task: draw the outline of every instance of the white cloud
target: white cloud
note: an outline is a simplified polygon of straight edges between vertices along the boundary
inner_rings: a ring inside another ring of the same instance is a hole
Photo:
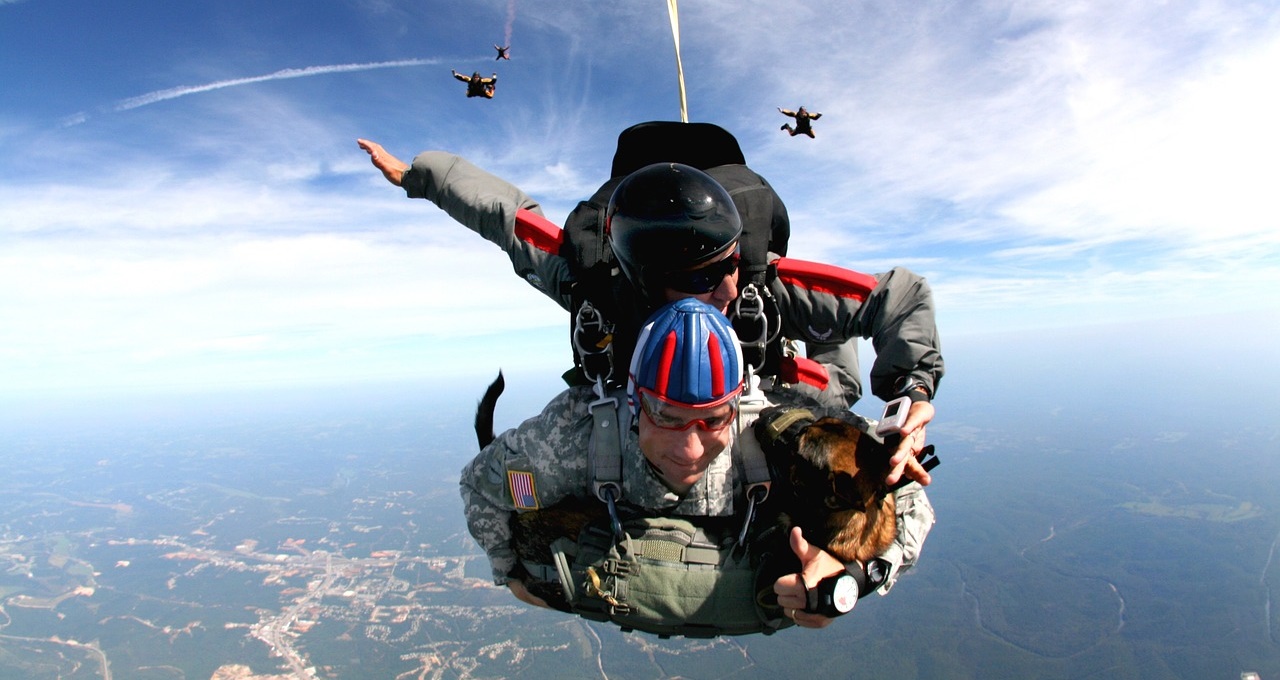
[[[398,67],[443,63],[441,58],[357,62],[279,70],[145,92],[71,118],[74,124],[53,131],[5,121],[0,180],[0,285],[22,293],[0,299],[0,383],[36,385],[55,373],[62,380],[130,381],[130,372],[209,379],[248,368],[280,375],[405,365],[424,371],[418,341],[455,359],[473,337],[546,332],[562,345],[564,314],[514,276],[501,253],[423,201],[408,201],[373,170],[353,139],[371,136],[407,160],[420,147],[456,151],[526,190],[557,220],[604,181],[619,130],[642,120],[676,117],[670,29],[661,5],[519,7],[515,44],[497,100],[466,102],[445,75],[425,86]],[[1278,175],[1280,104],[1271,81],[1280,69],[1280,34],[1274,7],[1223,2],[821,3],[786,6],[754,1],[684,3],[680,31],[693,119],[718,122],[737,134],[752,165],[775,185],[793,213],[793,254],[874,272],[902,263],[930,276],[947,333],[994,325],[1013,328],[1067,323],[1081,315],[1175,314],[1217,304],[1262,306],[1278,281],[1280,226],[1268,181]],[[786,138],[774,107],[804,104],[823,112],[816,140]],[[508,0],[487,5],[502,26]]]

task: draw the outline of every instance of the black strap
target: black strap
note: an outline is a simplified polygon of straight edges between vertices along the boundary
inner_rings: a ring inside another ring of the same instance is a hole
[[[926,472],[930,471],[936,467],[941,462],[935,454],[935,449],[934,445],[926,445],[922,450],[919,459],[923,468]],[[898,482],[889,488],[889,492],[895,492],[913,481],[904,475]]]

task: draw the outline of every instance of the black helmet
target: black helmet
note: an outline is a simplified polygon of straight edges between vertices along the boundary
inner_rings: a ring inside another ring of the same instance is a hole
[[[641,291],[652,294],[664,285],[664,276],[673,272],[687,271],[713,261],[735,246],[742,233],[742,224],[733,202],[725,189],[706,173],[690,166],[677,163],[657,163],[639,169],[625,177],[612,194],[607,211],[606,224],[610,245],[625,275]]]

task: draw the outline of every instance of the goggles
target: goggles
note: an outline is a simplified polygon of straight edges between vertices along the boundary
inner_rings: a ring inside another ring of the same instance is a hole
[[[741,258],[739,249],[735,249],[729,257],[712,263],[706,266],[691,270],[683,270],[668,272],[662,275],[663,285],[668,288],[684,293],[695,295],[710,293],[718,288],[725,277],[729,276],[737,271]]]
[[[669,412],[670,403],[642,388],[639,392],[641,409],[653,424],[661,429],[677,431],[686,431],[695,426],[706,432],[720,432],[733,423],[737,415],[737,399],[731,399],[721,404],[704,408],[711,409],[727,408],[702,418],[682,419]],[[682,408],[695,409],[700,407],[685,406]]]

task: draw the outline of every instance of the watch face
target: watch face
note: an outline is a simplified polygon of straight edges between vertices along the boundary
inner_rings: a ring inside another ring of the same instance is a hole
[[[837,579],[834,585],[832,596],[832,604],[835,609],[842,613],[846,613],[854,608],[858,598],[858,587],[856,582],[853,577],[846,574]]]

